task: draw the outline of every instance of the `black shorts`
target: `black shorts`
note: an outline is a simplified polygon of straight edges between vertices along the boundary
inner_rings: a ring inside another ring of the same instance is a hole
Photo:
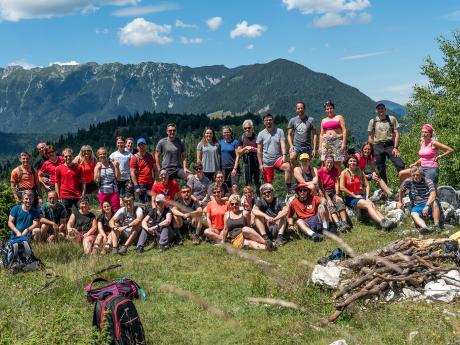
[[[62,199],[62,204],[65,206],[68,216],[70,216],[72,207],[73,204],[78,211],[78,204],[79,198],[65,198],[67,199]]]
[[[130,180],[124,180],[122,181],[117,181],[117,186],[120,196],[122,197],[128,193],[132,193],[133,192],[133,188],[132,184]]]

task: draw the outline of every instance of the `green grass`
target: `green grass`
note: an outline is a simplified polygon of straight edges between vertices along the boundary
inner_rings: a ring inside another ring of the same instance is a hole
[[[409,333],[415,330],[421,332],[413,344],[456,344],[459,336],[460,322],[454,316],[447,320],[442,309],[457,312],[459,302],[449,305],[420,302],[388,303],[371,303],[364,306],[360,302],[350,308],[333,324],[323,331],[315,331],[309,326],[328,316],[332,311],[332,292],[309,283],[311,269],[301,264],[301,259],[313,262],[336,248],[337,244],[329,240],[318,244],[305,240],[290,241],[276,252],[251,252],[270,263],[282,276],[285,283],[281,285],[254,264],[227,253],[224,248],[205,244],[195,247],[188,241],[183,247],[176,247],[162,254],[152,249],[139,256],[131,249],[126,256],[108,256],[86,257],[80,248],[70,243],[34,245],[35,252],[53,272],[61,276],[56,282],[57,287],[34,296],[33,292],[50,280],[43,271],[14,275],[0,271],[0,344],[91,344],[94,333],[91,328],[93,306],[86,301],[83,288],[90,280],[89,274],[119,261],[123,266],[102,275],[109,278],[128,276],[141,284],[148,294],[148,300],[135,302],[145,329],[148,342],[154,344],[266,344],[271,342],[279,344],[328,344],[337,339],[344,339],[350,344],[406,344]],[[374,249],[398,238],[398,232],[383,233],[368,226],[361,225],[342,237],[359,253]],[[193,293],[226,312],[238,324],[237,328],[189,300],[161,289],[161,284],[170,284]],[[305,308],[305,312],[272,306],[250,304],[246,297],[267,297],[284,299],[296,303]]]

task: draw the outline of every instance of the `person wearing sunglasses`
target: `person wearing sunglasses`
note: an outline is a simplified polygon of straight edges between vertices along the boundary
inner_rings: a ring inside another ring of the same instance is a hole
[[[229,207],[228,201],[222,199],[223,191],[221,186],[215,186],[212,190],[213,197],[207,205],[205,209],[208,229],[207,227],[204,231],[204,236],[208,238],[216,243],[221,243],[223,240],[222,231],[224,228],[224,217]]]
[[[206,203],[210,202],[209,201],[214,199],[213,191],[216,188],[222,189],[222,196],[221,196],[223,200],[227,201],[230,194],[229,192],[229,188],[227,186],[224,182],[224,173],[221,171],[217,171],[215,174],[214,178],[214,182],[209,185],[207,195],[205,200],[203,201]]]
[[[155,158],[157,170],[166,169],[170,179],[179,178],[185,180],[190,173],[187,168],[187,164],[185,148],[181,140],[176,136],[177,132],[176,124],[172,123],[167,125],[166,131],[167,137],[160,140],[157,144],[155,152]]]
[[[323,240],[322,231],[327,230],[329,217],[327,212],[324,209],[323,212],[318,212],[321,204],[321,199],[318,195],[313,195],[311,190],[306,183],[300,183],[295,188],[296,196],[289,205],[287,221],[291,230],[294,226],[294,215],[297,219],[295,223],[302,234],[308,237],[315,242],[319,242]]]
[[[47,154],[48,158],[45,162],[40,169],[39,176],[40,181],[44,187],[45,191],[54,190],[55,186],[55,171],[58,166],[64,164],[64,159],[62,156],[58,155],[55,146],[51,144],[47,146]]]
[[[288,208],[283,200],[275,196],[274,189],[271,184],[266,183],[261,186],[260,189],[261,198],[257,200],[252,210],[255,219],[254,221],[256,229],[263,238],[268,247],[272,247],[272,241],[276,239],[275,246],[281,246],[285,244],[284,234],[286,229],[286,216],[288,212]]]
[[[314,119],[305,114],[305,102],[297,102],[295,108],[297,116],[290,119],[288,125],[288,134],[287,139],[289,146],[290,158],[292,166],[296,166],[296,161],[297,155],[306,153],[315,158],[316,153],[317,135],[316,129],[314,126]]]
[[[215,173],[220,169],[219,148],[219,143],[216,137],[215,130],[211,127],[206,127],[204,131],[201,139],[196,148],[196,158],[197,164],[202,165],[204,174],[209,180],[213,180]]]
[[[193,245],[200,245],[202,233],[202,207],[197,202],[192,199],[192,189],[187,185],[181,188],[179,201],[174,206],[172,209],[173,215],[173,226],[180,231],[182,236],[191,236]]]
[[[155,182],[152,187],[151,191],[152,195],[152,207],[154,207],[154,201],[156,195],[160,194],[164,195],[167,200],[175,200],[176,196],[180,190],[179,185],[176,180],[170,179],[167,169],[161,169],[159,175],[160,180]]]
[[[196,162],[194,167],[195,173],[188,176],[187,182],[187,186],[189,186],[191,190],[191,196],[192,200],[196,202],[199,205],[204,207],[206,204],[205,200],[210,183],[210,179],[206,176],[203,170],[203,166],[200,162]]]
[[[241,202],[240,197],[233,193],[229,198],[229,211],[226,212],[224,216],[224,228],[222,232],[222,244],[227,240],[229,240],[233,247],[238,249],[247,248],[264,250],[268,248],[262,236],[249,226],[250,222],[250,214],[243,212],[240,206]]]

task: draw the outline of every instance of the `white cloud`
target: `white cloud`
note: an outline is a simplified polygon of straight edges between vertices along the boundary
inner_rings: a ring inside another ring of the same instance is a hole
[[[183,22],[180,20],[176,20],[175,26],[179,28],[192,28],[196,29],[197,27],[197,25],[193,24],[187,24]]]
[[[319,28],[327,28],[337,26],[341,26],[355,24],[367,24],[372,20],[372,16],[366,12],[362,13],[358,13],[350,12],[342,15],[335,13],[326,13],[320,16],[315,18],[313,22],[313,26]]]
[[[360,12],[371,6],[370,1],[368,0],[282,0],[283,3],[289,11],[295,9],[306,15],[317,14],[320,16],[315,17],[313,21],[313,26],[322,29],[337,26],[341,26],[355,24],[367,24],[372,20],[372,16],[368,13],[364,12]]]
[[[218,30],[221,25],[222,25],[223,21],[224,20],[220,17],[216,16],[217,17],[213,17],[207,20],[206,23],[211,30],[214,31]]]
[[[337,60],[341,60],[344,61],[349,60],[364,59],[370,57],[382,55],[388,53],[385,51],[381,51],[377,52],[373,52],[360,54],[344,56],[341,57]]]
[[[49,66],[56,65],[64,66],[68,65],[73,66],[79,65],[81,64],[74,60],[70,60],[72,61],[62,62],[57,61],[55,62],[51,62],[50,61]]]
[[[289,47],[287,51],[288,51],[289,55],[290,54],[294,52],[296,48],[292,46],[290,47]]]
[[[118,16],[135,17],[139,16],[143,16],[148,14],[157,13],[173,10],[177,9],[177,6],[173,4],[161,4],[163,5],[149,6],[138,6],[125,8],[114,11],[111,15]]]
[[[254,45],[253,44],[249,44],[247,47],[248,50],[250,50],[254,49]]]
[[[109,32],[108,28],[96,28],[96,31],[95,29],[96,34],[108,34]]]
[[[120,43],[126,45],[140,46],[148,44],[155,44],[164,45],[172,42],[172,38],[168,35],[171,31],[171,25],[160,25],[147,21],[143,18],[136,18],[124,27],[120,29],[118,35],[120,39]]]
[[[204,42],[205,41],[201,38],[197,37],[198,38],[193,38],[181,37],[181,43],[184,44],[200,44]]]
[[[7,65],[8,66],[19,66],[27,70],[38,67],[41,67],[36,65],[35,65],[28,62],[24,59],[20,59],[12,62]]]
[[[248,22],[244,21],[240,22],[242,23],[237,23],[235,27],[230,33],[230,37],[233,39],[241,36],[242,37],[248,37],[253,38],[261,36],[263,32],[267,30],[267,27],[259,24],[256,24],[248,25]]]
[[[12,21],[15,22],[24,19],[51,18],[53,17],[71,15],[77,13],[87,14],[95,11],[102,6],[118,6],[135,5],[142,0],[50,0],[46,1],[42,0],[0,0],[0,20]]]

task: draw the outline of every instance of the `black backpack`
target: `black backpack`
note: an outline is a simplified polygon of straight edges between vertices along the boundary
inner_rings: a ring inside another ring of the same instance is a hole
[[[3,267],[13,273],[24,272],[28,272],[37,270],[39,268],[43,270],[44,266],[40,259],[36,257],[31,248],[27,238],[21,236],[9,240],[4,248],[0,248],[2,259]]]
[[[146,344],[143,327],[136,309],[133,302],[127,297],[120,295],[112,295],[103,300],[98,300],[95,305],[93,317],[93,326],[96,326],[99,330],[103,331],[105,336],[107,336],[107,344],[116,345],[142,345]]]

